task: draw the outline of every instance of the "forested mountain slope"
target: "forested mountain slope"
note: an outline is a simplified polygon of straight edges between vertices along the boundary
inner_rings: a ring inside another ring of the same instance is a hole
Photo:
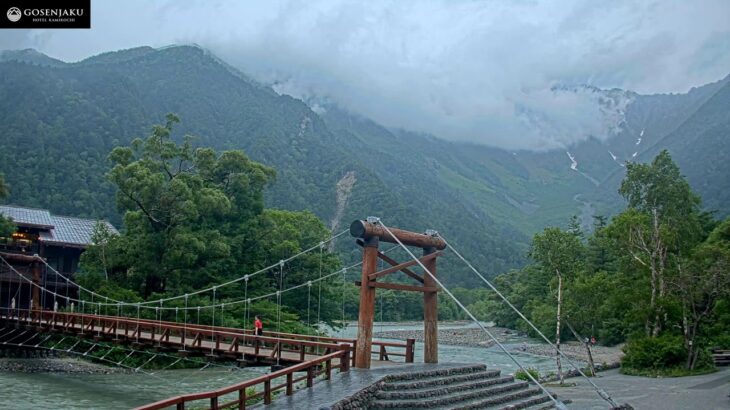
[[[220,149],[242,148],[253,159],[276,168],[277,179],[267,194],[267,205],[294,210],[310,210],[339,229],[345,229],[351,220],[370,215],[379,215],[388,223],[412,229],[434,228],[446,231],[494,274],[522,263],[527,236],[511,228],[509,222],[497,222],[485,212],[471,212],[447,190],[438,190],[426,183],[414,184],[413,179],[400,179],[397,164],[377,154],[388,147],[373,144],[358,150],[347,144],[351,135],[332,133],[321,118],[302,102],[287,96],[281,96],[249,79],[199,48],[182,46],[161,49],[143,48],[103,54],[77,63],[46,65],[42,62],[11,59],[0,63],[0,95],[5,96],[0,103],[0,171],[5,173],[12,190],[8,202],[48,208],[55,213],[106,218],[119,222],[113,199],[113,190],[103,177],[109,166],[106,156],[114,146],[129,143],[134,137],[147,135],[150,126],[163,120],[165,113],[174,112],[182,118],[178,132],[197,136],[195,144]],[[394,170],[391,176],[375,171],[380,168]],[[449,278],[460,282],[459,274],[455,273]],[[402,160],[419,161],[413,155]]]
[[[545,152],[510,151],[473,144],[448,142],[432,136],[391,129],[337,107],[326,105],[316,113],[300,100],[275,93],[199,47],[176,46],[159,49],[145,47],[101,54],[76,63],[64,63],[32,50],[0,53],[0,167],[12,189],[7,202],[49,208],[55,213],[120,220],[113,202],[114,193],[104,176],[109,166],[106,157],[112,148],[148,134],[150,125],[162,122],[165,114],[172,111],[183,119],[176,132],[197,136],[195,144],[220,149],[243,148],[251,158],[277,169],[277,179],[265,196],[269,206],[311,211],[337,229],[344,229],[353,219],[376,214],[386,222],[411,229],[436,228],[460,246],[486,272],[493,275],[524,263],[529,236],[547,225],[565,225],[571,215],[581,213],[587,226],[593,213],[609,214],[622,205],[616,193],[627,160],[650,160],[661,148],[668,148],[708,207],[728,213],[727,149],[722,142],[730,126],[728,78],[682,94],[645,96],[622,90],[592,90],[604,94],[606,103],[629,100],[619,133],[603,142],[592,138],[565,149]],[[461,269],[447,275],[451,281],[467,283],[468,274]]]

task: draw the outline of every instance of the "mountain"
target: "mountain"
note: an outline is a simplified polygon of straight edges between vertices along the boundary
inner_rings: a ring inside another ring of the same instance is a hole
[[[650,160],[662,147],[670,150],[709,208],[728,214],[727,150],[722,142],[728,130],[730,100],[728,78],[681,94],[644,96],[629,91],[591,89],[609,109],[619,103],[624,119],[616,133],[605,141],[592,138],[561,150],[543,152],[511,151],[474,144],[449,142],[435,137],[387,127],[334,105],[318,105],[316,113],[305,102],[274,92],[197,46],[175,46],[158,49],[144,47],[101,54],[76,63],[64,63],[32,50],[0,53],[0,149],[0,167],[12,188],[9,202],[46,208],[61,214],[107,218],[119,224],[121,220],[114,205],[114,189],[103,177],[109,167],[106,156],[115,145],[128,144],[134,137],[147,135],[150,125],[162,122],[166,113],[173,112],[182,117],[175,136],[194,135],[198,145],[223,149],[243,149],[251,158],[277,169],[277,180],[267,191],[267,206],[296,210],[310,210],[339,231],[354,219],[377,214],[388,224],[414,230],[430,228],[439,230],[490,276],[524,264],[530,235],[548,225],[565,225],[572,214],[580,214],[588,227],[593,213],[611,214],[623,205],[616,192],[622,176],[624,160]],[[472,276],[448,257],[440,268],[449,283],[475,284]],[[342,244],[357,259],[357,248]]]
[[[512,228],[509,223],[490,218],[487,212],[474,213],[443,189],[437,191],[423,182],[406,190],[400,189],[414,181],[405,182],[397,176],[405,167],[386,161],[374,161],[380,147],[369,146],[367,155],[353,150],[349,135],[332,132],[322,118],[301,101],[279,94],[253,81],[200,48],[181,46],[156,49],[146,47],[103,54],[79,62],[59,65],[13,60],[0,62],[0,123],[0,171],[6,174],[11,190],[9,202],[46,208],[62,214],[107,218],[119,224],[120,220],[114,205],[114,190],[103,177],[109,166],[106,156],[114,146],[129,143],[134,137],[146,135],[151,125],[162,121],[166,113],[173,112],[183,118],[176,135],[190,134],[197,137],[195,144],[221,149],[243,149],[251,158],[277,169],[277,179],[267,192],[268,206],[297,210],[310,210],[338,230],[346,228],[352,220],[375,214],[391,225],[417,230],[434,228],[450,235],[491,272],[498,273],[524,262],[527,235]],[[448,276],[452,281],[465,281],[463,270]],[[394,171],[388,176],[375,171],[380,167]],[[358,251],[349,246],[354,258]],[[404,158],[416,162],[415,156]]]

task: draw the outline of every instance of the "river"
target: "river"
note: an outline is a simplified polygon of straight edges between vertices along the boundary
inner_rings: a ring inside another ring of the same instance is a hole
[[[115,409],[126,409],[179,394],[203,391],[225,386],[255,377],[269,370],[265,367],[240,369],[234,370],[209,367],[203,370],[172,370],[160,371],[152,375],[141,373],[113,373],[109,374],[19,373],[0,372],[0,409]],[[441,345],[439,349],[440,362],[483,363],[492,368],[500,368],[505,373],[513,373],[518,367],[496,347],[482,348]],[[542,373],[554,370],[554,359],[521,353],[516,356],[524,366],[536,368]],[[422,325],[376,324],[374,331],[421,328]],[[350,326],[333,335],[345,337],[355,337],[356,326]],[[529,340],[515,335],[507,344],[520,344]],[[423,351],[417,342],[416,360],[421,362]],[[471,326],[460,324],[444,324],[441,328]]]

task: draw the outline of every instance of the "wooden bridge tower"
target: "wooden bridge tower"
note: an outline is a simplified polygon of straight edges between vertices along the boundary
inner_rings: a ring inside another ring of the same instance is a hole
[[[432,273],[436,275],[436,260],[446,246],[445,242],[433,232],[423,234],[391,228],[392,236],[374,219],[368,218],[368,220],[358,220],[353,222],[350,227],[351,234],[363,248],[363,258],[361,280],[355,282],[360,288],[360,298],[355,366],[359,368],[370,368],[373,325],[375,314],[376,288],[422,292],[424,296],[424,363],[438,363],[438,286],[428,274],[419,275],[408,268],[418,264],[415,260],[399,263],[379,251],[379,242],[397,243],[395,236],[403,245],[421,248],[424,255],[418,260]],[[400,271],[419,283],[415,285],[377,282],[379,278]],[[392,266],[377,272],[377,262],[379,258]]]

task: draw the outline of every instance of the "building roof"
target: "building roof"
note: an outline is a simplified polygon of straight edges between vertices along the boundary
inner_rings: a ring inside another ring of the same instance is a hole
[[[41,229],[40,235],[40,241],[50,245],[84,247],[88,246],[92,244],[92,236],[94,228],[98,222],[105,224],[108,229],[113,233],[118,234],[116,228],[107,221],[72,217],[51,215],[48,210],[29,208],[14,206],[0,205],[0,214],[12,218],[14,223],[19,226],[37,228]]]
[[[15,223],[19,225],[44,229],[52,229],[54,226],[51,219],[51,215],[48,210],[33,208],[12,206],[10,205],[0,205],[0,215],[1,215],[11,218]]]

